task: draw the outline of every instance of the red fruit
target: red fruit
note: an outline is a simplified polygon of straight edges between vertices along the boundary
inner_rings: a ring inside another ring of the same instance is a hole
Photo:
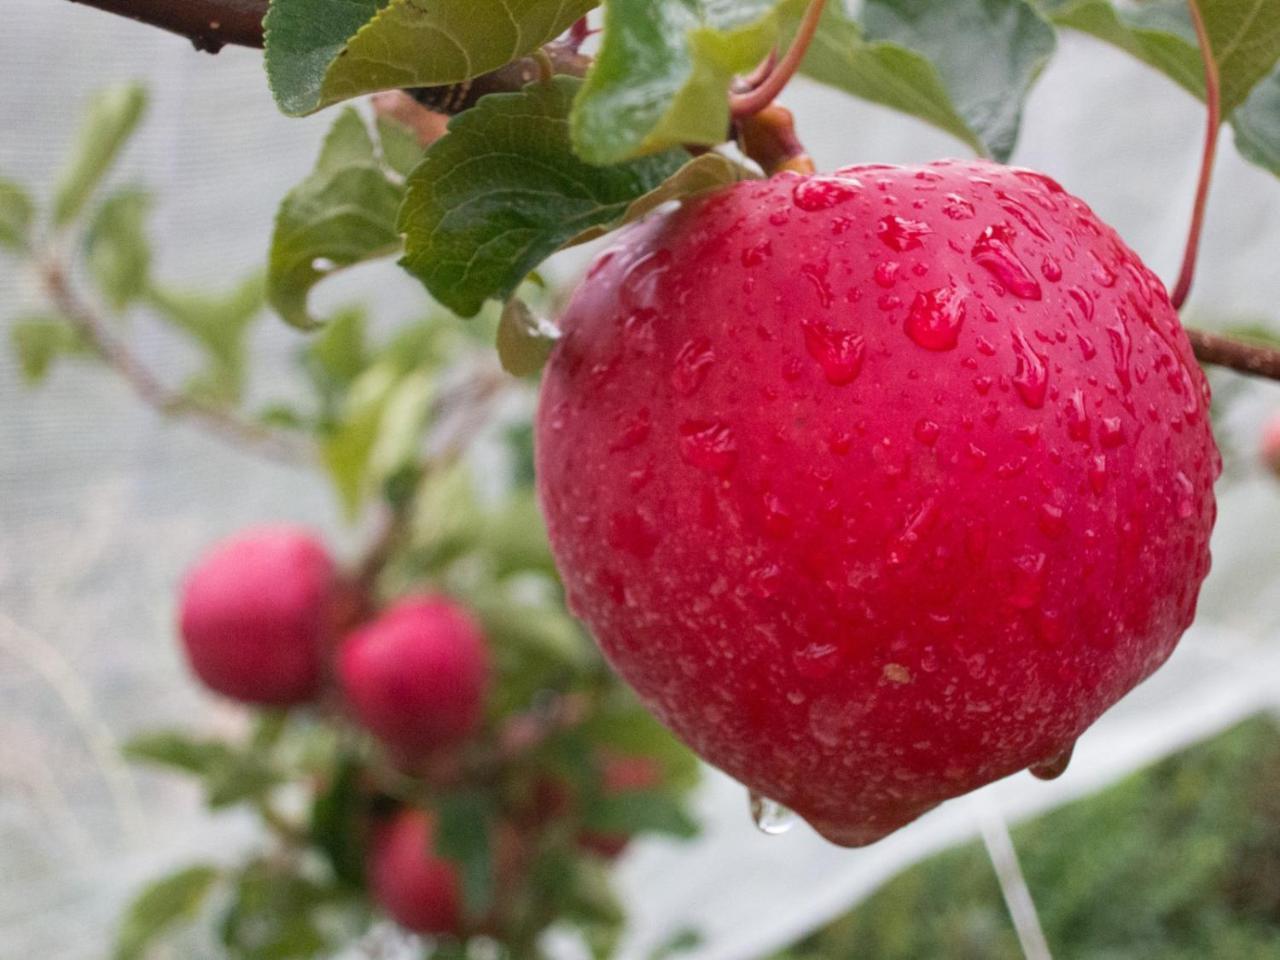
[[[438,747],[459,742],[472,733],[481,721],[488,678],[488,658],[484,639],[475,621],[459,605],[440,597],[418,597],[401,601],[378,618],[352,633],[340,649],[337,672],[345,700],[357,721],[398,752],[409,757],[418,757]]]
[[[322,681],[324,644],[335,581],[333,565],[323,545],[307,531],[289,526],[267,526],[249,529],[215,545],[187,575],[180,603],[180,631],[192,669],[206,686],[229,697],[251,703],[281,705],[302,703],[314,697]]]
[[[1280,476],[1280,414],[1268,421],[1264,428],[1259,453],[1263,466],[1274,475]]]
[[[630,792],[648,790],[658,787],[662,784],[663,777],[660,765],[653,758],[637,756],[607,755],[603,761],[601,792],[606,796],[616,796]],[[607,859],[614,859],[620,855],[632,838],[627,834],[601,833],[588,831],[579,836],[579,845]]]
[[[543,382],[536,437],[540,495],[569,599],[613,663],[659,717],[704,757],[761,793],[794,809],[833,842],[871,843],[946,799],[1013,772],[1053,761],[1109,706],[1164,661],[1193,616],[1215,510],[1211,486],[1220,467],[1207,416],[1207,387],[1161,283],[1088,207],[1043,175],[984,162],[943,162],[921,167],[852,166],[832,176],[784,175],[734,186],[633,227],[597,260],[569,306]]]
[[[461,899],[458,872],[453,863],[435,854],[433,850],[434,817],[422,811],[405,809],[375,831],[367,865],[368,882],[374,899],[397,923],[410,930],[426,934],[458,935],[462,924]]]

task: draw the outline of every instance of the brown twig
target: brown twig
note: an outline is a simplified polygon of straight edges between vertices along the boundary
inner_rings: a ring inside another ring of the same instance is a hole
[[[729,95],[731,115],[736,119],[751,116],[768,106],[782,90],[799,67],[817,30],[826,0],[811,0],[787,52],[758,84],[748,91]]]
[[[1186,333],[1191,343],[1195,355],[1200,362],[1224,367],[1246,374],[1280,380],[1280,349],[1267,346],[1193,328],[1186,328]]]
[[[167,386],[135,356],[126,343],[115,335],[104,320],[76,294],[62,264],[54,259],[42,263],[39,273],[45,292],[53,304],[99,358],[124,379],[142,402],[163,415],[184,417],[198,423],[207,430],[223,439],[277,461],[292,464],[307,462],[313,457],[310,445],[282,432],[240,417],[233,411],[201,402]]]
[[[423,106],[440,113],[454,115],[470,108],[482,97],[492,93],[517,92],[530,83],[543,77],[548,65],[553,74],[584,77],[592,58],[578,52],[571,39],[569,42],[554,42],[546,44],[538,53],[523,57],[491,72],[461,83],[451,85],[413,88],[407,91]]]
[[[1204,68],[1205,98],[1207,109],[1207,122],[1200,169],[1190,225],[1179,275],[1170,299],[1177,309],[1185,303],[1192,284],[1221,121],[1220,85],[1218,69],[1212,50],[1206,26],[1197,0],[1188,0],[1188,7],[1195,28]]]
[[[263,47],[264,37],[262,22],[268,8],[268,0],[71,0],[82,4],[139,21],[187,37],[198,50],[216,54],[226,44],[257,48]]]

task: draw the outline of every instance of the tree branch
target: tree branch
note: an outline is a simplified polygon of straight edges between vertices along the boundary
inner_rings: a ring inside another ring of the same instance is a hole
[[[40,277],[49,299],[98,357],[121,376],[145,405],[166,416],[183,416],[198,422],[208,430],[224,439],[278,461],[295,464],[312,459],[310,446],[294,437],[253,421],[242,419],[232,411],[195,400],[165,385],[135,356],[126,343],[116,337],[98,314],[75,293],[62,265],[56,261],[47,261],[40,268]]]
[[[268,0],[71,0],[85,5],[126,17],[182,35],[191,40],[197,50],[216,54],[226,43],[260,49],[265,41],[262,22],[268,8]]]

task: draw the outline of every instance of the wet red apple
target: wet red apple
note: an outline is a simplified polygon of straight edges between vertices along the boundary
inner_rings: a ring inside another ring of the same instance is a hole
[[[826,176],[783,175],[736,185],[629,228],[596,261],[562,318],[563,335],[545,372],[536,431],[539,492],[568,597],[611,661],[657,715],[698,753],[760,793],[792,808],[832,841],[853,846],[875,841],[945,800],[1030,766],[1050,774],[1088,725],[1167,658],[1193,617],[1215,511],[1212,486],[1220,465],[1207,417],[1208,389],[1160,281],[1089,207],[1044,175],[985,162],[947,162],[915,167],[858,166]]]

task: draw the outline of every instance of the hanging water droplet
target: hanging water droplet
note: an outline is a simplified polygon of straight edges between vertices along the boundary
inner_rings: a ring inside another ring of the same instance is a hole
[[[776,801],[770,799],[751,789],[749,793],[749,810],[755,826],[762,832],[771,836],[786,834],[795,824],[797,817],[791,810]]]
[[[1074,740],[1066,749],[1055,755],[1044,760],[1030,765],[1028,769],[1031,774],[1041,780],[1052,780],[1061,776],[1066,770],[1072,757],[1075,745]]]
[[[974,244],[971,254],[975,261],[989,272],[1007,290],[1020,299],[1039,300],[1043,297],[1039,283],[1031,272],[1015,253],[1012,244],[1014,230],[1006,224],[993,224],[985,229]]]

